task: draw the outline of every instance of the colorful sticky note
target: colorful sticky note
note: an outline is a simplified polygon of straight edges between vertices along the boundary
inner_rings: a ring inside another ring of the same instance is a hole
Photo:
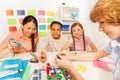
[[[19,24],[22,24],[24,18],[18,18]]]
[[[43,10],[38,10],[38,15],[45,16],[45,11]]]
[[[17,10],[17,15],[25,15],[25,10]]]
[[[47,11],[47,16],[54,16],[54,11]]]
[[[38,21],[41,23],[45,23],[45,21],[46,23],[45,18],[38,18]]]
[[[17,27],[15,26],[10,26],[9,28],[9,32],[17,31]]]
[[[46,25],[39,25],[39,30],[46,30]]]
[[[7,20],[8,25],[16,25],[17,23],[17,22],[16,18],[11,18]]]
[[[36,10],[27,10],[27,15],[31,15],[35,16],[36,14]]]
[[[47,18],[47,22],[50,23],[55,20],[53,19],[55,18]]]
[[[51,24],[47,25],[47,29],[49,30],[50,29],[50,25]]]
[[[21,23],[22,25],[22,22],[24,18],[19,18],[18,20],[20,25]]]
[[[6,15],[9,16],[13,16],[14,15],[14,11],[12,10],[6,10]]]
[[[39,37],[45,37],[47,32],[45,31],[40,31],[39,33],[38,31]]]

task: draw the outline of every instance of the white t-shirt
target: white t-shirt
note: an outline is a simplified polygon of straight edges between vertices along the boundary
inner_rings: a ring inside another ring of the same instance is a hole
[[[61,51],[61,50],[65,44],[68,40],[68,38],[66,36],[62,35],[61,35],[60,39],[54,39],[50,33],[49,35],[47,35],[43,41],[42,45],[39,46],[41,46],[40,51],[41,53],[41,51],[50,52],[57,52]]]

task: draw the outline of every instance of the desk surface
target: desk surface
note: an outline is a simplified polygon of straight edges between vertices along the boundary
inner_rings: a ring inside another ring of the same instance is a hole
[[[76,66],[80,64],[85,66],[86,67],[86,71],[85,72],[79,71],[79,73],[83,76],[85,80],[112,80],[112,71],[109,71],[105,70],[95,67],[94,68],[93,61],[72,61],[72,63],[77,70]],[[30,75],[34,70],[35,69],[41,68],[42,70],[43,66],[46,67],[46,64],[49,63],[50,63],[50,64],[55,66],[54,61],[54,56],[55,58],[57,53],[55,52],[50,52],[48,53],[47,54],[47,61],[44,63],[38,62],[40,63],[29,63],[30,67],[31,65]],[[28,53],[24,53],[20,54],[15,55],[15,57],[14,58],[27,59],[29,60],[33,57]],[[108,60],[112,61],[113,60],[109,60],[112,58],[105,58],[103,59]],[[47,80],[45,77],[44,80]],[[46,77],[43,75],[42,75],[42,76]],[[38,53],[37,55],[39,55]]]

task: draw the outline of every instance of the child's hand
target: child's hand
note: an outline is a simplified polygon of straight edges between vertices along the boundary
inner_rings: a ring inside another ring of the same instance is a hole
[[[9,49],[17,47],[16,41],[14,40],[10,40],[8,44],[8,48],[11,48]]]
[[[61,51],[58,53],[62,55],[63,53],[63,55],[71,53],[67,50],[63,50],[65,51]]]
[[[72,66],[71,62],[69,60],[65,59],[61,59],[55,58],[55,64],[59,67],[64,69],[69,70],[70,66]]]
[[[46,54],[45,52],[41,52],[39,58],[42,63],[46,62],[47,59]]]
[[[66,52],[62,52],[57,55],[61,58],[70,60],[73,55],[72,56],[70,51],[64,51]]]

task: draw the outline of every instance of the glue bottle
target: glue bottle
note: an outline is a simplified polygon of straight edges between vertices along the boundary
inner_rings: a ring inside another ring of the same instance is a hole
[[[38,69],[35,69],[33,73],[33,79],[31,80],[39,80],[38,77],[39,79],[39,74]]]

